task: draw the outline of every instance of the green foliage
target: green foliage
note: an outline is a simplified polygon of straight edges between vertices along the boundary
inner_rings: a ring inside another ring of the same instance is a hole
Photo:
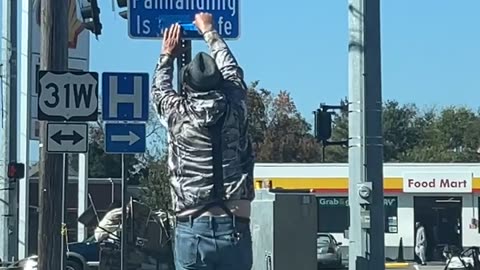
[[[101,126],[93,125],[91,126],[89,135],[90,141],[88,156],[89,176],[91,178],[121,178],[121,155],[106,154],[104,151],[104,133]],[[138,162],[136,155],[125,155],[125,164],[126,178],[129,182],[129,184],[136,184],[140,175],[137,172],[136,165]]]
[[[172,209],[172,203],[170,189],[170,184],[168,176],[167,161],[167,155],[162,155],[160,159],[157,159],[150,157],[145,160],[145,171],[140,178],[140,186],[143,191],[143,199],[147,205],[154,209]]]
[[[382,116],[383,122],[384,162],[480,162],[480,114],[466,107],[448,107],[441,110],[432,109],[421,110],[414,104],[401,105],[396,101],[388,100],[384,103]],[[305,163],[322,162],[322,146],[312,135],[312,127],[299,112],[295,103],[287,91],[281,91],[277,94],[260,87],[257,80],[248,88],[249,125],[257,162],[292,162]],[[156,114],[152,109],[147,129],[149,150],[143,155],[126,155],[126,167],[128,171],[129,184],[139,184],[144,193],[143,198],[147,204],[155,209],[171,209],[171,197],[167,166],[165,130],[160,124]],[[90,177],[106,178],[113,177],[120,177],[121,170],[120,155],[106,155],[103,149],[103,131],[100,124],[91,127],[89,157]],[[340,141],[348,139],[348,111],[336,111],[333,117],[332,141]],[[348,162],[348,148],[340,146],[328,146],[325,150],[325,162]],[[349,102],[345,99],[340,101],[341,106]],[[74,159],[71,163],[76,164]]]
[[[384,153],[384,162],[480,162],[480,114],[468,108],[451,106],[438,111],[434,109],[421,110],[414,104],[407,104],[401,105],[396,101],[388,100],[384,102],[382,115],[383,125]],[[250,125],[257,155],[257,162],[304,162],[309,163],[321,161],[322,152],[320,143],[316,142],[311,134],[311,127],[298,112],[295,104],[288,93],[282,90],[277,96],[262,88],[258,89],[258,81],[251,85],[249,92]],[[332,141],[341,141],[348,139],[348,111],[336,111],[333,118],[333,124]],[[348,162],[348,148],[341,146],[327,146],[325,153],[325,162]],[[346,99],[339,101],[341,105],[349,103]]]
[[[257,89],[258,82],[254,82],[248,90],[248,101],[250,125],[249,127],[252,138],[257,161],[264,162],[312,162],[320,160],[319,152],[320,146],[316,141],[311,133],[311,125],[301,116],[288,92],[282,91],[276,95],[265,89]]]

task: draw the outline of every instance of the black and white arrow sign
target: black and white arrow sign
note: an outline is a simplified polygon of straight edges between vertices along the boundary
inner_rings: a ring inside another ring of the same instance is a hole
[[[62,134],[62,130],[60,130],[51,137],[51,139],[55,141],[56,143],[61,145],[62,143],[62,141],[71,141],[73,145],[75,145],[79,142],[84,139],[84,137],[78,133],[74,130],[73,129],[73,134]]]
[[[78,124],[56,123],[48,123],[47,128],[47,134],[48,138],[47,143],[47,152],[60,153],[83,153],[87,152],[88,148],[88,124]]]

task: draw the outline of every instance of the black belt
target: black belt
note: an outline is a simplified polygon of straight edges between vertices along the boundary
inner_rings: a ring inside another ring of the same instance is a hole
[[[225,205],[225,202],[221,201],[215,201],[205,205],[200,209],[196,211],[190,215],[182,216],[176,216],[177,223],[178,222],[191,222],[195,220],[196,218],[201,217],[202,214],[206,212],[210,209],[214,207],[218,207],[222,208],[225,212],[230,217],[234,220],[234,222],[238,220],[239,221],[243,223],[249,223],[251,219],[247,218],[238,216],[233,214],[229,208]]]
[[[176,221],[179,222],[183,223],[184,222],[191,222],[197,218],[199,218],[192,215],[188,215],[184,216],[176,216]],[[250,218],[249,218],[238,216],[235,215],[234,219],[237,221],[241,222],[239,223],[244,223],[249,224],[250,222]],[[199,216],[202,217],[219,217],[217,216]]]

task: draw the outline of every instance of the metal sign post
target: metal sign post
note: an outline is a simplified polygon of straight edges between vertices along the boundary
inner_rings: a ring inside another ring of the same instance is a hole
[[[105,153],[112,154],[121,154],[122,204],[121,248],[120,266],[121,270],[127,270],[128,246],[126,225],[127,221],[127,206],[128,202],[127,193],[125,154],[145,153],[146,149],[146,124],[149,114],[149,101],[150,85],[148,73],[111,73],[107,72],[102,74],[102,118],[105,122]]]
[[[41,176],[39,188],[42,192],[41,199],[40,234],[45,235],[56,234],[52,237],[56,240],[41,239],[41,245],[53,245],[49,241],[60,241],[58,247],[61,254],[56,254],[57,250],[53,251],[54,257],[60,255],[60,266],[63,270],[66,264],[67,234],[66,222],[68,178],[68,153],[88,153],[88,122],[98,120],[98,74],[94,72],[61,71],[60,67],[60,71],[40,70],[38,74],[38,120],[47,122],[42,125],[42,160],[41,170],[45,175]],[[39,269],[54,268],[55,262],[43,258],[39,260]],[[49,251],[43,254],[45,248],[39,247],[39,257],[50,258]],[[61,204],[61,213],[59,218],[54,206]],[[61,165],[64,173],[57,175]],[[58,232],[62,233],[58,240]],[[59,182],[62,178],[61,188]],[[63,156],[63,161],[59,159]]]
[[[69,176],[68,158],[67,153],[63,153],[63,178],[62,207],[62,246],[61,261],[62,269],[65,269],[66,265],[66,257],[67,247],[68,243],[67,238],[68,231],[66,227],[67,211],[67,207],[66,196],[68,188],[68,174]]]
[[[126,198],[127,194],[126,189],[127,191],[125,180],[125,162],[124,155],[122,152],[121,157],[121,176],[122,182],[121,184],[122,194],[121,198],[122,202],[122,218],[121,225],[122,223],[121,230],[121,270],[127,270],[126,264],[127,246],[126,227],[126,223],[127,217],[126,219],[127,211]]]
[[[349,51],[349,167],[349,197],[350,217],[349,240],[349,270],[385,269],[384,230],[383,161],[382,118],[381,71],[380,36],[380,0],[349,0],[349,30],[350,34]]]

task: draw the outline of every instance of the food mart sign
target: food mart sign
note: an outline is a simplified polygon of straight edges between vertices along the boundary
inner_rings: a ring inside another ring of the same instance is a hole
[[[403,179],[403,191],[406,193],[472,193],[472,186],[473,176],[472,172],[466,172],[454,173],[450,172],[440,173],[422,173],[417,172],[413,173],[405,173]]]

